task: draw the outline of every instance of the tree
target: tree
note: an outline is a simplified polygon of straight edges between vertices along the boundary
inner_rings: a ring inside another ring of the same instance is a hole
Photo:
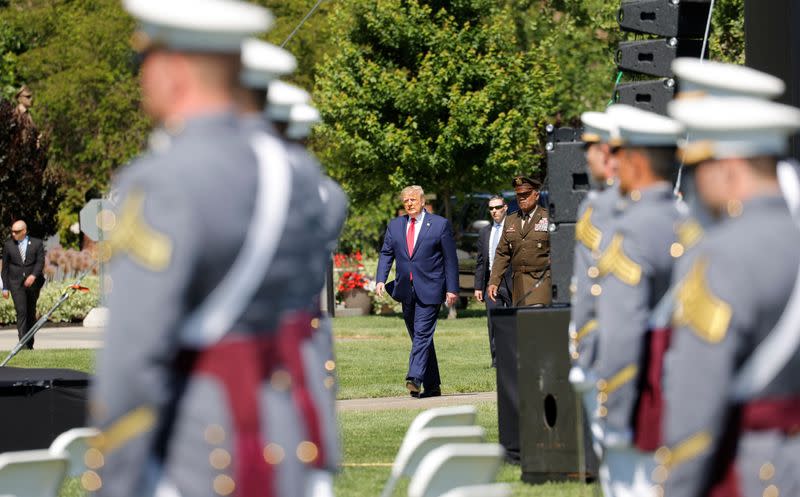
[[[47,148],[47,138],[41,138],[36,128],[27,128],[15,112],[15,105],[6,100],[0,100],[0,185],[2,200],[0,204],[0,239],[5,239],[13,222],[21,219],[25,221],[30,232],[36,236],[44,236],[54,232],[56,225],[56,217],[61,198],[58,190],[59,184],[57,175],[52,168],[48,169]]]
[[[415,183],[437,192],[448,214],[450,194],[495,188],[505,185],[515,172],[537,173],[543,154],[539,135],[555,106],[553,87],[548,75],[557,78],[557,63],[541,50],[520,50],[511,9],[490,0],[464,0],[453,2],[426,0],[387,0],[372,2],[343,1],[331,20],[336,27],[332,41],[339,51],[326,59],[319,71],[314,95],[326,122],[318,128],[316,147],[331,174],[342,182],[355,204],[371,203],[381,193]]]

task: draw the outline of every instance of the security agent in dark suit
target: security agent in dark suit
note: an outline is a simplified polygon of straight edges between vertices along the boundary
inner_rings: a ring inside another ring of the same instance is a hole
[[[499,195],[493,195],[488,202],[488,209],[493,222],[479,231],[477,258],[475,274],[475,288],[474,295],[477,300],[486,304],[488,320],[488,328],[492,368],[496,366],[496,353],[493,327],[490,314],[493,308],[511,307],[511,288],[512,268],[510,264],[499,286],[496,300],[486,299],[485,294],[492,268],[497,246],[502,238],[503,225],[508,209],[505,199]]]
[[[387,228],[376,274],[376,294],[381,297],[385,289],[392,297],[403,304],[403,315],[412,344],[406,381],[406,386],[413,397],[429,397],[441,395],[439,370],[433,340],[439,309],[444,301],[449,307],[456,303],[458,288],[458,268],[455,245],[451,225],[445,218],[424,211],[424,192],[421,187],[414,185],[405,188],[401,193],[404,206],[408,214],[391,220]],[[396,280],[385,285],[392,264],[396,261]],[[424,384],[425,392],[419,392]]]
[[[2,267],[3,297],[7,299],[10,293],[13,300],[17,317],[17,323],[18,335],[20,339],[25,335],[35,321],[36,317],[36,306],[41,288],[44,282],[43,270],[44,266],[44,249],[42,240],[28,236],[26,222],[19,220],[12,225],[12,238],[6,241],[3,248]],[[34,341],[32,338],[26,345],[28,349],[32,349]]]

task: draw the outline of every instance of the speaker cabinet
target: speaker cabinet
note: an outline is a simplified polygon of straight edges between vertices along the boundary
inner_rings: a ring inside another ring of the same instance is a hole
[[[675,38],[620,42],[616,56],[616,62],[619,69],[658,77],[672,77],[671,63],[677,57],[692,57],[699,58],[702,47],[702,40],[679,40]]]
[[[560,223],[551,226],[550,238],[551,254],[552,298],[554,304],[569,304],[571,300],[571,296],[570,285],[573,272],[574,254],[575,223]]]
[[[589,178],[585,158],[583,142],[561,142],[549,141],[547,147],[547,187],[549,195],[548,209],[551,223],[576,222],[578,206],[589,190]]]
[[[663,79],[661,80],[640,81],[631,83],[626,83],[618,85],[615,95],[615,99],[618,103],[630,105],[647,111],[654,112],[659,114],[666,115],[667,107],[668,102],[672,100],[675,92],[675,83],[673,79]]]
[[[622,30],[632,32],[654,34],[659,36],[668,37],[702,38],[704,34],[710,6],[710,0],[693,1],[685,0],[678,2],[671,0],[623,0],[618,13],[618,21]]]
[[[570,365],[568,354],[568,326],[570,315],[569,306],[556,306],[547,308],[521,308],[517,313],[518,370],[519,386],[520,428],[522,480],[531,483],[554,481],[579,480],[582,473],[586,479],[597,475],[597,462],[593,455],[587,429],[584,422],[577,396],[568,380]]]

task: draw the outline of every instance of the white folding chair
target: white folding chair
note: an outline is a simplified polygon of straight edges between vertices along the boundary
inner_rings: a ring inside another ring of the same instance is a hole
[[[69,463],[67,476],[74,477],[81,476],[86,469],[85,457],[86,453],[89,448],[89,441],[100,434],[100,431],[94,428],[73,428],[62,433],[52,442],[49,450],[50,454],[57,456],[62,455],[66,457]]]
[[[413,420],[406,433],[406,438],[424,428],[455,426],[467,426],[474,425],[477,413],[477,408],[473,405],[461,405],[428,409],[422,412]]]
[[[404,443],[397,455],[393,464],[389,478],[382,493],[382,497],[387,497],[391,496],[399,479],[403,476],[409,476],[415,473],[421,461],[433,450],[446,444],[456,444],[461,443],[470,444],[483,442],[485,438],[485,430],[478,426],[453,426],[455,427],[426,428],[419,431],[408,439],[408,443]]]
[[[31,450],[29,451],[8,452],[0,454],[0,491],[4,495],[8,495],[16,497],[56,497],[66,474],[68,462],[66,456],[54,456],[47,450]]]
[[[501,466],[505,452],[502,446],[498,444],[447,444],[431,451],[419,464],[418,470],[414,474],[408,489],[408,497],[439,497],[454,489],[476,485],[483,485],[493,482]]]
[[[512,488],[510,484],[504,483],[496,483],[494,484],[478,485],[457,487],[441,495],[441,497],[510,497],[512,494]]]

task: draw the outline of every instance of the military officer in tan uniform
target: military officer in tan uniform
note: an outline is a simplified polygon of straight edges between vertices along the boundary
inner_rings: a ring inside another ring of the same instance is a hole
[[[665,446],[656,453],[657,467],[653,474],[662,495],[670,497],[749,496],[774,497],[800,495],[800,437],[800,354],[798,350],[800,259],[800,230],[781,194],[777,174],[777,160],[788,151],[788,137],[800,130],[800,109],[747,97],[709,98],[672,102],[668,113],[686,125],[690,138],[681,148],[686,165],[696,164],[692,171],[700,197],[717,219],[694,250],[691,264],[678,268],[676,303],[672,319],[673,335],[665,366]]]
[[[516,176],[512,182],[520,209],[506,218],[501,239],[498,245],[487,291],[490,299],[496,300],[498,287],[509,263],[513,269],[512,305],[516,307],[521,306],[542,306],[551,304],[552,296],[550,265],[549,219],[548,210],[538,205],[541,182],[524,176]]]

